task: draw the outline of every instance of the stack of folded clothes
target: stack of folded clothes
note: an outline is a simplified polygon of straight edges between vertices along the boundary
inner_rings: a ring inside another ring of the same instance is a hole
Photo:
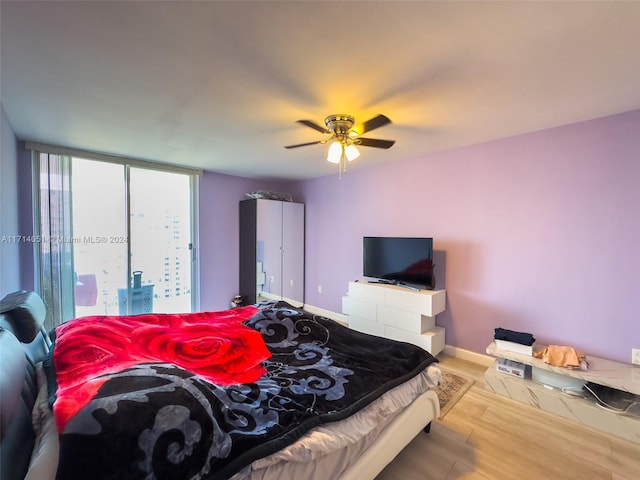
[[[495,328],[494,342],[497,349],[527,355],[533,355],[533,346],[536,339],[531,333],[521,332],[500,328]]]

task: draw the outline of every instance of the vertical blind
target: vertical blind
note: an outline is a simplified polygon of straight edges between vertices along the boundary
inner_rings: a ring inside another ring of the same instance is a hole
[[[72,244],[73,238],[71,200],[71,158],[67,156],[37,152],[35,156],[35,189],[38,199],[35,210],[36,255],[38,278],[38,289],[48,311],[45,321],[45,328],[49,329],[74,317],[74,291],[67,286],[75,284],[74,275]]]

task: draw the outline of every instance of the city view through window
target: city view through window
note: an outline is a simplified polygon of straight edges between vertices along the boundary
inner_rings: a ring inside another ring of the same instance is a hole
[[[129,228],[127,232],[127,192],[125,178],[125,167],[121,165],[75,158],[72,162],[72,202],[73,252],[76,316],[95,315],[115,315],[149,313],[175,313],[191,311],[191,250],[190,179],[188,175],[131,167],[129,171]],[[131,276],[127,279],[129,252]]]

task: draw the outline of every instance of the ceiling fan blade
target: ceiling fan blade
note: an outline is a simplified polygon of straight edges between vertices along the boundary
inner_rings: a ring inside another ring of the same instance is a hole
[[[291,145],[283,147],[289,149],[294,148],[306,146],[323,143],[322,141],[314,141],[316,142],[311,142],[299,144]]]
[[[322,133],[330,133],[328,129],[325,128],[310,120],[299,120],[296,122],[305,125]]]
[[[376,139],[364,138],[360,137],[354,142],[358,145],[378,148],[382,148],[387,149],[394,145],[395,140],[388,140]]]
[[[354,128],[358,133],[358,134],[362,134],[380,127],[391,123],[391,121],[387,116],[380,114]]]

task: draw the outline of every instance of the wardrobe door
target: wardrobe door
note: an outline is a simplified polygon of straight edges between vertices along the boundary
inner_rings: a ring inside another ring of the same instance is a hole
[[[304,204],[287,202],[282,202],[282,296],[284,300],[295,306],[302,306],[304,303]]]
[[[283,213],[282,202],[270,200],[258,199],[257,204],[256,232],[257,232],[256,244],[257,254],[257,261],[262,263],[262,268],[265,275],[265,281],[262,291],[277,297],[282,297],[282,231]]]
[[[257,236],[256,232],[257,202],[254,200],[239,201],[239,293],[249,305],[256,302],[258,294],[262,288],[263,282],[257,273]]]

